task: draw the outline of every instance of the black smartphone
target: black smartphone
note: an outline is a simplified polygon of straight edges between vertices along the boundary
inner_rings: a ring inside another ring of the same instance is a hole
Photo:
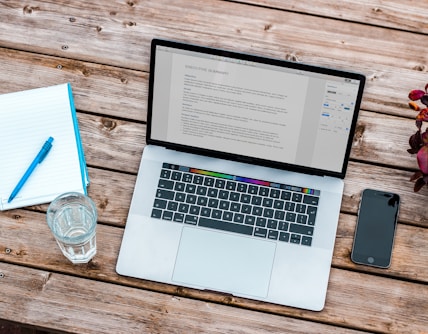
[[[383,268],[388,268],[390,264],[398,215],[400,198],[397,194],[371,189],[365,189],[362,194],[358,215],[358,218],[351,255],[352,262]]]

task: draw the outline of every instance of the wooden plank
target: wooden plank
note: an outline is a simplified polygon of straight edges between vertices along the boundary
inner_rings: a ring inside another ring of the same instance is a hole
[[[23,210],[12,210],[0,214],[0,220],[2,224],[2,239],[0,243],[0,249],[9,249],[10,251],[0,254],[0,260],[17,264],[32,265],[49,270],[55,270],[56,265],[67,273],[79,274],[79,268],[69,263],[67,259],[62,256],[45,222],[45,214]],[[338,228],[333,263],[333,267],[362,271],[391,277],[417,281],[423,283],[428,283],[428,269],[426,265],[428,258],[428,228],[398,224],[391,268],[386,270],[353,264],[350,259],[350,253],[353,241],[356,217],[352,215],[341,214]],[[122,237],[123,230],[101,224],[99,219],[97,236],[98,242],[98,255],[89,267],[92,272],[88,274],[93,278],[113,280],[117,279],[114,268]],[[91,196],[95,201],[99,210],[102,205],[97,196]],[[39,237],[33,241],[35,235]],[[17,241],[16,235],[20,235]]]
[[[402,281],[344,270],[332,269],[327,297],[326,308],[321,312],[312,312],[239,298],[226,297],[220,294],[171,286],[148,281],[126,278],[115,274],[114,269],[121,238],[120,229],[99,224],[97,232],[98,253],[91,263],[79,266],[72,265],[60,252],[51,234],[43,220],[43,214],[23,210],[19,210],[14,213],[8,212],[2,222],[0,249],[6,250],[0,253],[1,261],[29,266],[84,277],[115,283],[124,284],[140,288],[182,296],[223,303],[266,312],[289,316],[363,330],[390,333],[408,333],[424,329],[427,324],[425,301],[428,296],[428,285]],[[426,229],[406,227],[403,231],[400,225],[394,256],[396,260],[401,256],[413,255],[417,259],[408,265],[419,264],[419,268],[405,268],[406,261],[394,261],[393,266],[401,266],[402,274],[411,280],[427,281],[427,270],[422,268],[426,252]],[[107,298],[101,291],[109,291],[108,295],[122,296],[128,305],[134,305],[128,301],[120,287],[115,286],[96,288],[90,282],[81,284],[89,286],[87,291],[71,287],[68,293],[65,289],[72,284],[69,280],[80,280],[65,277],[58,294],[54,297],[55,303],[67,309],[75,304],[73,296],[80,295],[80,291],[90,299],[97,300]],[[15,297],[23,294],[30,294],[32,301],[38,298],[25,289],[26,285],[13,278],[12,281],[20,288],[15,291],[8,291]],[[358,270],[364,270],[385,275],[390,275],[395,273],[377,269],[369,269],[363,266],[358,266]],[[405,232],[424,233],[417,243]],[[26,320],[11,314],[11,318],[24,323]],[[129,314],[137,315],[142,310],[138,308]],[[410,241],[416,247],[409,247],[403,244]],[[49,303],[39,311],[44,312],[49,309]],[[96,317],[98,324],[103,322],[100,314]],[[27,310],[29,305],[24,304],[20,307]],[[136,295],[141,293],[145,296],[146,292],[135,291]],[[416,324],[411,328],[407,328],[408,323]],[[45,318],[42,313],[36,316],[41,319]],[[97,305],[90,306],[101,312]],[[419,270],[419,275],[413,276]],[[44,287],[38,290],[46,291]],[[6,264],[0,263],[1,268]]]
[[[413,183],[409,181],[411,172],[397,170],[390,168],[381,167],[353,162],[351,161],[345,183],[345,187],[341,210],[344,213],[350,213],[354,215],[357,213],[361,193],[364,188],[372,188],[395,192],[399,194],[401,198],[399,221],[403,223],[427,228],[428,207],[426,204],[426,197],[428,193],[428,188],[424,188],[418,193],[413,193]],[[89,188],[89,195],[96,201],[99,212],[99,221],[108,224],[123,227],[125,224],[135,183],[136,176],[113,171],[109,171],[95,168],[89,168],[89,174],[91,181]],[[32,207],[33,210],[46,212],[47,208],[47,204]]]
[[[75,103],[77,109],[140,121],[146,121],[148,74],[144,72],[86,62],[77,61],[64,58],[45,56],[38,54],[0,48],[0,56],[2,84],[0,88],[0,94],[70,82],[72,86]]]
[[[357,212],[362,190],[366,188],[371,188],[394,192],[398,194],[401,198],[399,220],[404,223],[424,227],[428,227],[428,207],[426,204],[426,200],[428,193],[428,187],[424,187],[419,193],[413,193],[413,183],[408,180],[414,172],[401,171],[397,169],[380,167],[352,162],[349,167],[345,181],[345,186],[343,200],[341,208],[342,212],[351,212],[355,214]]]
[[[245,0],[246,3],[254,4],[291,11],[344,20],[358,22],[395,29],[411,31],[417,33],[428,34],[428,2],[419,1],[416,7],[409,6],[409,2],[404,2],[400,0],[343,0],[339,3],[326,0],[294,0],[290,1],[272,0]]]
[[[75,333],[203,333],[281,333],[286,329],[287,333],[295,334],[328,333],[360,334],[364,332],[343,328],[338,328],[324,324],[312,322],[221,305],[210,302],[204,302],[126,287],[109,285],[101,282],[0,263],[0,272],[4,275],[0,280],[3,292],[0,307],[2,317],[35,326]]]
[[[97,116],[79,113],[78,118],[81,135],[88,164],[129,172],[136,173],[138,169],[140,159],[145,143],[145,125],[101,116]],[[391,166],[403,169],[417,169],[416,157],[407,153],[409,137],[416,131],[414,120],[361,111],[359,117],[351,154],[352,159]]]
[[[25,52],[0,48],[0,61],[3,65],[0,69],[0,74],[4,80],[4,84],[0,88],[0,94],[39,87],[41,82],[46,86],[70,81],[72,84],[76,107],[80,110],[141,121],[146,121],[148,84],[148,73],[56,57],[46,56]],[[363,109],[413,118],[416,114],[407,107],[407,95],[411,89],[423,87],[424,74],[415,75],[415,71],[409,70],[398,71],[395,67],[381,65],[375,67],[355,68],[352,64],[343,68],[358,70],[368,75],[368,79],[362,102]],[[334,63],[328,66],[335,67]],[[397,82],[401,83],[397,87]]]
[[[398,71],[410,71],[418,82],[424,83],[423,73],[427,68],[427,58],[425,50],[426,37],[421,34],[415,34],[357,23],[322,18],[266,8],[258,8],[237,3],[212,0],[204,2],[204,11],[197,0],[184,2],[163,0],[148,2],[133,2],[133,7],[125,3],[110,2],[101,6],[87,1],[75,1],[73,5],[60,1],[48,4],[37,1],[26,7],[15,4],[3,6],[0,19],[2,32],[1,46],[30,51],[142,70],[148,70],[149,42],[153,36],[198,43],[202,40],[212,46],[297,60],[320,65],[354,69],[365,73],[374,80],[388,80],[389,71],[383,72],[380,65],[388,66]],[[27,32],[31,28],[32,38],[27,38]],[[409,41],[413,55],[409,57]],[[401,80],[394,85],[405,86]],[[51,31],[47,39],[46,30]],[[365,64],[371,64],[370,71]]]
[[[428,262],[428,254],[420,250],[428,249],[428,229],[401,224],[397,226],[391,264],[390,268],[386,269],[382,269],[354,264],[350,259],[356,223],[356,216],[344,214],[341,214],[337,232],[333,258],[333,266],[350,270],[356,270],[368,273],[378,274],[427,283],[428,283],[428,269],[426,265]]]

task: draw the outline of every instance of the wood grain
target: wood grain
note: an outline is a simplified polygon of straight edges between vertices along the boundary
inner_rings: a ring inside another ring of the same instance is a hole
[[[73,6],[59,3],[34,2],[31,6],[13,5],[3,6],[0,15],[2,34],[0,46],[67,58],[111,65],[116,67],[147,71],[149,62],[149,42],[154,37],[174,39],[200,44],[205,41],[207,45],[285,59],[295,60],[323,66],[340,68],[361,72],[368,77],[367,94],[362,108],[398,114],[406,107],[408,90],[425,85],[428,60],[425,50],[426,35],[390,29],[358,23],[329,19],[297,13],[213,0],[204,1],[204,10],[200,11],[200,1],[188,1],[184,7],[180,1],[133,2],[133,7],[124,2],[109,2],[98,9],[97,15],[91,15],[96,5],[87,1],[74,1]],[[46,31],[53,27],[57,33],[47,38]],[[33,34],[28,38],[29,28]],[[321,34],[318,27],[324,27]]]
[[[72,2],[34,0],[29,2],[0,0],[0,94],[68,82],[72,84],[79,124],[91,181],[89,193],[96,203],[99,214],[97,230],[98,254],[88,265],[73,265],[62,255],[45,221],[46,204],[0,212],[0,318],[42,328],[71,333],[301,333],[340,333],[351,334],[374,333],[428,333],[428,224],[427,187],[415,194],[409,178],[417,168],[415,157],[407,154],[408,138],[415,131],[414,112],[407,107],[409,90],[424,87],[428,72],[427,35],[428,2],[389,0],[344,0],[339,3],[326,0],[245,0],[241,1],[201,0],[118,0],[103,2],[77,0]],[[114,271],[142,153],[145,145],[150,40],[155,37],[177,40],[294,61],[361,72],[366,75],[367,81],[347,173],[325,310],[315,312],[120,276]],[[350,258],[360,194],[365,187],[397,192],[402,199],[391,267],[386,270],[353,264]]]
[[[339,3],[326,0],[307,1],[303,0],[282,1],[280,0],[246,0],[245,2],[269,7],[282,9],[297,12],[302,12],[319,16],[328,17],[356,22],[362,22],[378,26],[427,34],[428,32],[428,14],[428,3],[421,0],[415,8],[400,0],[344,0]]]
[[[337,324],[347,327],[370,331],[378,331],[404,333],[411,333],[406,328],[406,323],[410,321],[420,324],[412,327],[422,331],[425,317],[423,304],[428,296],[428,271],[424,266],[424,260],[418,254],[422,248],[427,248],[427,230],[413,227],[399,226],[393,264],[388,271],[352,265],[349,260],[349,252],[335,253],[334,267],[337,263],[350,269],[368,270],[365,274],[339,269],[332,269],[325,309],[320,313],[300,310],[238,298],[225,297],[220,294],[175,287],[148,281],[131,279],[115,274],[114,268],[121,239],[121,229],[98,224],[97,233],[98,253],[91,263],[79,266],[72,265],[60,252],[51,233],[43,220],[44,214],[22,210],[8,211],[2,222],[3,226],[0,248],[6,250],[0,254],[1,261],[18,264],[25,264],[45,270],[58,272],[59,268],[62,273],[104,281],[118,283],[159,292],[165,292],[182,297],[202,299],[207,301],[225,303],[241,307],[326,323]],[[55,302],[62,304],[65,309],[72,312],[80,306],[74,306],[70,294],[88,294],[84,291],[63,282],[61,295],[55,296]],[[336,246],[343,250],[343,242],[347,243],[345,249],[349,247],[350,236],[353,226],[353,220],[345,217],[346,225],[342,224],[338,234],[341,243]],[[367,274],[376,272],[384,276],[397,277],[403,276],[422,283],[411,283]],[[95,289],[91,293],[94,303],[100,298],[109,298],[109,294],[103,294]],[[420,261],[402,261],[401,256],[420,259]],[[111,293],[117,293],[126,299],[118,286]],[[394,315],[392,323],[387,314]],[[36,241],[32,240],[35,235],[39,236]],[[250,324],[241,324],[247,329]],[[127,328],[133,328],[132,322]],[[72,278],[63,277],[66,281]],[[417,238],[411,237],[420,234]]]
[[[359,334],[364,332],[334,327],[326,324],[308,321],[225,306],[210,302],[200,302],[185,298],[133,288],[117,286],[115,290],[111,291],[108,284],[101,282],[0,263],[0,271],[3,275],[0,283],[5,292],[0,305],[0,311],[6,319],[17,319],[24,323],[30,321],[40,327],[50,327],[54,322],[58,330],[69,332],[84,333],[241,333],[281,333],[285,330],[292,334],[330,333]],[[104,319],[103,323],[98,321]]]

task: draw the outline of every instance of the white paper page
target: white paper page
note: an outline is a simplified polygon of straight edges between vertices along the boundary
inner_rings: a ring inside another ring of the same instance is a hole
[[[59,194],[70,191],[85,192],[80,165],[79,155],[73,121],[67,84],[7,94],[0,96],[0,206],[2,210],[48,202],[55,198]],[[54,138],[52,148],[42,163],[38,164],[36,168],[15,198],[11,203],[7,203],[9,196],[46,141],[50,136]]]

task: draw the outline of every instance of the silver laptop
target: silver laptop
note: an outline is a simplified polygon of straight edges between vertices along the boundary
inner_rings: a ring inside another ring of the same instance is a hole
[[[118,274],[203,290],[212,290],[236,296],[312,310],[320,310],[324,307],[347,165],[365,80],[364,75],[163,40],[152,40],[147,129],[147,145],[144,149],[116,268]]]

